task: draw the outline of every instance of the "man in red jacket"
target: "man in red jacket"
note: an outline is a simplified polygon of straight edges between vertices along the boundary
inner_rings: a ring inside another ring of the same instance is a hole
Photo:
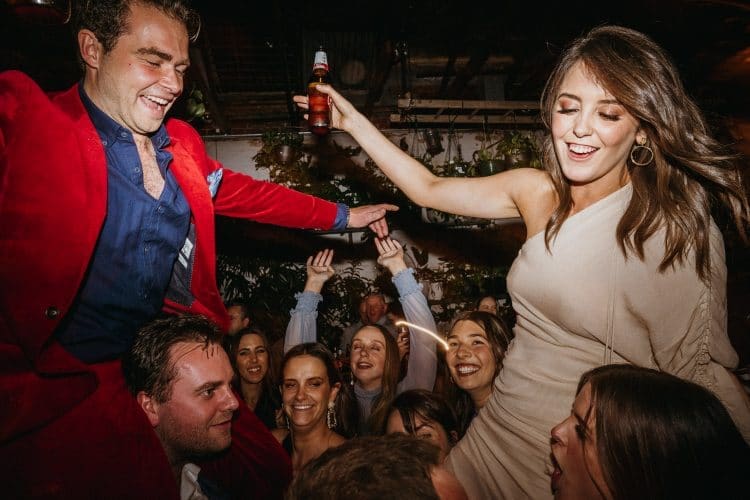
[[[228,319],[216,285],[215,266],[214,216],[218,214],[291,227],[337,229],[368,226],[380,234],[387,232],[384,216],[390,205],[348,208],[225,169],[207,155],[198,133],[184,122],[164,117],[183,89],[183,76],[189,64],[187,44],[197,29],[197,15],[176,0],[103,0],[79,2],[77,37],[85,74],[81,83],[51,99],[27,76],[17,72],[0,73],[0,463],[0,477],[12,496],[131,497],[147,492],[156,497],[176,496],[177,490],[159,443],[144,416],[125,388],[117,359],[131,346],[136,330],[160,314],[196,313],[206,315],[226,330]],[[234,477],[233,485],[243,486],[244,470],[265,466],[251,444],[262,430],[254,420],[241,417],[233,428],[233,448],[248,452],[221,471]],[[279,496],[285,484],[255,483],[257,496]]]

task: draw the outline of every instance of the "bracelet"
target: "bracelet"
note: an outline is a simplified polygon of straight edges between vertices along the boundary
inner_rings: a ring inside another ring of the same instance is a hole
[[[346,219],[345,225],[344,227],[345,229],[349,227],[350,219],[350,209],[348,205],[344,205],[345,209]]]

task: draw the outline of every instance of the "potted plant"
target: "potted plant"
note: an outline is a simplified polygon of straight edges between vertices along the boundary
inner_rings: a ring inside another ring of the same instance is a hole
[[[480,176],[486,176],[495,174],[505,169],[503,154],[497,148],[499,141],[491,142],[491,138],[487,132],[478,137],[481,140],[479,149],[475,150],[472,156],[476,169]]]
[[[513,130],[505,133],[503,137],[497,144],[497,150],[503,153],[505,160],[505,169],[533,166],[539,155],[539,151],[535,142],[531,135],[518,130]]]
[[[275,155],[277,161],[282,164],[288,164],[293,162],[299,157],[304,138],[300,133],[293,130],[275,129],[264,132],[262,136],[263,144],[263,148],[269,153]]]

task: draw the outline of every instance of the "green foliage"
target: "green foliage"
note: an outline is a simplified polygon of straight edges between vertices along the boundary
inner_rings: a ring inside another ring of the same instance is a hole
[[[479,266],[468,263],[458,263],[441,258],[439,265],[435,268],[420,268],[417,273],[421,282],[439,283],[442,291],[442,297],[431,306],[437,322],[450,322],[457,313],[473,309],[475,299],[483,295],[497,295],[505,289],[505,279],[508,270],[507,266]]]
[[[196,119],[204,120],[208,117],[203,94],[197,87],[193,87],[186,100],[185,107],[185,112],[186,114],[185,119],[190,122]]]
[[[298,131],[281,129],[266,130],[261,136],[263,143],[262,148],[270,152],[275,150],[278,146],[287,145],[297,148],[301,148],[305,138]]]
[[[520,166],[525,166],[535,168],[541,168],[541,156],[539,148],[531,132],[525,132],[517,130],[513,130],[505,133],[504,139],[497,145],[498,150],[504,152],[507,168],[514,168]]]
[[[507,156],[527,152],[533,156],[538,156],[539,151],[537,145],[531,137],[530,133],[517,130],[505,131],[502,139],[497,144],[497,152]]]

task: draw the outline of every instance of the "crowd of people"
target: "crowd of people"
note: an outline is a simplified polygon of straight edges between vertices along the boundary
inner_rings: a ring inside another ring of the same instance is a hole
[[[437,332],[431,309],[399,242],[389,237],[386,214],[398,208],[387,204],[348,207],[230,171],[208,156],[197,131],[166,114],[180,94],[200,20],[181,0],[105,0],[77,2],[75,24],[83,78],[69,90],[49,96],[24,73],[0,73],[0,462],[5,494],[12,498],[372,498],[511,499],[747,498],[750,493],[750,398],[732,372],[739,360],[726,333],[726,270],[722,236],[712,216],[722,209],[743,237],[750,222],[750,207],[736,158],[712,137],[699,109],[689,97],[669,56],[646,35],[618,26],[599,26],[570,44],[550,76],[542,96],[542,116],[548,130],[543,169],[517,169],[482,178],[439,178],[389,140],[330,85],[317,87],[330,98],[332,125],[350,134],[390,180],[419,205],[473,217],[522,217],[528,236],[507,277],[516,321],[511,329],[498,315],[497,298],[478,298],[476,309],[456,315],[443,343],[424,331]],[[281,357],[242,303],[224,304],[216,285],[214,224],[216,214],[299,228],[371,228],[378,263],[390,273],[399,295],[390,306],[379,292],[362,298],[359,322],[342,331],[340,345],[349,353],[346,375],[331,350],[317,339],[317,309],[325,283],[335,274],[333,250],[325,249],[307,259],[305,284],[289,317]],[[293,97],[302,110],[308,108],[306,96]]]

